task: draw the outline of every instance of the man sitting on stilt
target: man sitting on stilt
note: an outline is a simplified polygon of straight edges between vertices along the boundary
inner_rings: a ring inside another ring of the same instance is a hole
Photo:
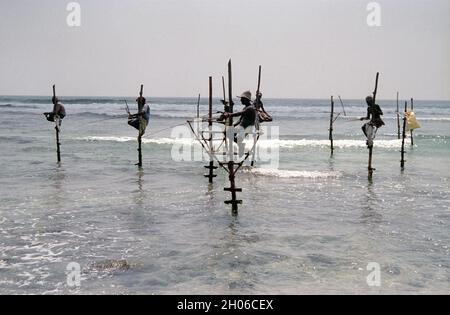
[[[44,113],[45,116],[48,121],[57,123],[56,124],[56,128],[60,128],[63,119],[64,119],[66,115],[66,111],[64,105],[61,103],[57,97],[53,97],[52,100],[53,105],[54,103],[53,111]]]
[[[144,135],[149,122],[150,116],[150,108],[148,104],[147,105],[146,100],[144,97],[140,97],[135,100],[138,104],[139,112],[136,114],[130,114],[129,112],[128,120],[128,124],[138,130],[139,130],[139,136],[141,137]]]
[[[273,118],[266,112],[262,101],[261,102],[262,97],[262,93],[260,92],[257,96],[256,100],[254,102],[254,106],[256,111],[257,111],[259,123],[268,122],[272,122],[273,120]]]
[[[241,102],[244,107],[242,111],[231,114],[229,113],[224,113],[225,118],[232,117],[240,117],[239,121],[233,127],[238,127],[235,141],[238,145],[239,149],[239,156],[242,158],[244,155],[245,145],[243,142],[247,134],[253,132],[253,128],[255,124],[256,116],[256,112],[255,108],[252,103],[251,96],[252,96],[250,91],[245,91],[241,96],[237,96],[241,99]]]
[[[360,118],[361,121],[370,120],[368,123],[364,124],[362,128],[363,132],[367,138],[367,142],[366,143],[369,148],[373,147],[373,141],[375,138],[377,130],[381,127],[385,125],[385,124],[381,118],[381,116],[384,114],[379,105],[375,104],[371,95],[366,98],[367,108],[367,116]]]

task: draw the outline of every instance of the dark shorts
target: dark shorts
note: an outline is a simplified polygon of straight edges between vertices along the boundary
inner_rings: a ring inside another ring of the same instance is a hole
[[[51,122],[54,122],[55,120],[55,114],[53,113],[47,113],[43,114],[45,115],[47,120]],[[62,121],[64,119],[66,115],[61,114],[60,113],[59,117]]]
[[[140,130],[140,119],[138,118],[133,118],[128,120],[128,124],[138,130]],[[142,119],[143,125],[143,129],[145,130],[148,124],[148,122],[144,119]]]
[[[134,119],[130,119],[128,120],[128,124],[138,130],[139,130],[139,119],[137,118],[132,118]]]

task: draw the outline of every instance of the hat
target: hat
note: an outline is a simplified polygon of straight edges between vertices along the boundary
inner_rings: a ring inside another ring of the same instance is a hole
[[[251,101],[251,99],[252,95],[250,91],[246,91],[244,92],[239,96],[237,97],[242,98],[243,98],[247,99]]]

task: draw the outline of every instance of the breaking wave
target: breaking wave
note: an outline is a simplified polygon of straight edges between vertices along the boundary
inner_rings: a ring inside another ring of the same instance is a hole
[[[418,121],[420,122],[421,121],[450,121],[450,117],[428,117],[422,118],[418,117]]]
[[[281,178],[308,178],[312,179],[327,178],[338,178],[342,177],[342,172],[331,172],[309,171],[301,171],[285,170],[273,169],[257,168],[252,169],[243,171],[246,172],[250,172],[256,175],[267,176]]]
[[[329,147],[329,140],[311,140],[304,139],[300,140],[259,140],[259,146],[266,147],[274,147],[278,146],[281,148],[308,147]],[[179,144],[188,144],[196,143],[196,140],[192,138],[143,138],[143,143],[166,144],[166,145]],[[365,141],[359,140],[334,140],[335,147],[342,148],[365,148],[366,145]],[[123,142],[137,141],[135,137],[97,137],[93,136],[89,137],[79,138],[79,140],[96,141]],[[398,148],[401,144],[401,140],[394,139],[396,140],[381,140],[375,141],[375,147],[386,148]]]
[[[197,144],[197,141],[192,138],[153,138],[155,139],[149,138],[143,138],[142,141],[145,144],[154,144],[165,145],[182,144],[189,145],[193,144]],[[118,142],[135,142],[137,137],[97,137],[93,136],[91,137],[76,138],[78,140],[91,141],[97,141]]]
[[[300,140],[261,140],[258,142],[258,146],[264,148],[274,148],[276,147],[288,149],[298,147],[308,147],[327,148],[330,144],[330,140],[313,140],[304,139]],[[143,144],[155,144],[166,145],[181,144],[186,145],[197,144],[196,140],[192,138],[143,138]],[[116,137],[112,136],[106,137],[101,137],[91,136],[89,137],[78,138],[77,140],[92,141],[126,142],[136,141],[136,137]],[[362,140],[335,140],[334,143],[335,147],[344,149],[349,148],[366,148],[366,142]],[[389,149],[396,149],[401,147],[401,140],[396,139],[394,140],[375,140],[375,147]],[[245,144],[251,145],[253,141],[247,140]]]
[[[35,109],[39,108],[38,106],[26,105],[21,105],[5,104],[0,104],[0,108],[14,108],[31,109]]]
[[[281,148],[310,147],[315,147],[324,148],[330,146],[330,140],[318,140],[302,139],[300,140],[259,140],[259,146],[268,147],[273,147],[278,146]],[[367,146],[365,140],[334,140],[334,146],[338,148],[366,148]],[[401,140],[396,139],[394,140],[375,140],[374,145],[375,147],[391,149],[392,148],[399,148],[401,145]]]

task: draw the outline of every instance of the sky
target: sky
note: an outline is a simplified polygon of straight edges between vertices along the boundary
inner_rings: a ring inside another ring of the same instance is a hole
[[[363,98],[373,91],[376,72],[380,72],[379,99],[394,99],[398,90],[402,99],[413,97],[417,99],[450,100],[450,0],[380,0],[381,26],[370,27],[367,23],[369,1],[361,0],[79,0],[81,11],[81,27],[69,27],[66,20],[70,12],[65,9],[70,0],[0,0],[0,95],[51,95],[51,85],[56,83],[59,95],[74,96],[130,96],[137,95],[140,83],[145,85],[144,94],[148,96],[194,97],[200,93],[206,96],[208,92],[208,77],[213,75],[215,96],[221,96],[221,76],[227,74],[227,61],[232,58],[233,65],[233,87],[235,96],[245,90],[256,90],[259,64],[263,67],[261,88],[266,98],[327,98],[331,95],[339,95],[348,99]]]

